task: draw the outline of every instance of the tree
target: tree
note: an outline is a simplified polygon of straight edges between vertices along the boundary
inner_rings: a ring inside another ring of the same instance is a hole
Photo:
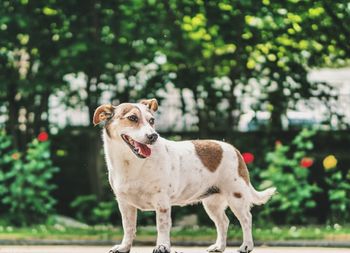
[[[0,13],[1,39],[0,72],[0,79],[2,84],[0,88],[0,99],[6,106],[8,118],[6,122],[6,129],[12,135],[14,148],[24,149],[27,143],[39,132],[41,128],[48,129],[48,103],[49,95],[53,93],[58,87],[62,87],[62,73],[58,67],[60,64],[58,57],[57,32],[63,25],[63,21],[54,8],[54,3],[50,5],[33,1],[24,1],[2,1]]]
[[[232,0],[228,1],[163,1],[158,4],[163,6],[165,31],[170,30],[170,36],[163,42],[161,50],[168,56],[168,62],[167,69],[176,73],[177,78],[173,81],[181,89],[190,88],[197,103],[197,114],[199,119],[198,130],[206,132],[210,129],[217,129],[222,121],[227,122],[224,127],[229,131],[237,124],[240,113],[240,101],[234,92],[238,85],[245,87],[252,81],[256,81],[262,90],[257,109],[271,110],[271,127],[275,129],[282,129],[281,116],[286,114],[287,109],[293,108],[297,101],[315,96],[328,101],[331,96],[318,87],[319,92],[314,92],[317,84],[311,83],[307,78],[308,69],[335,63],[342,64],[348,57],[347,53],[348,47],[345,41],[348,30],[345,25],[349,16],[346,3],[342,1],[334,2],[336,13],[327,1],[306,1],[291,0],[284,3],[271,3],[267,0],[261,2]],[[228,85],[215,86],[214,78],[226,76],[231,80]],[[227,105],[222,113],[218,113],[217,105],[225,100]],[[335,24],[336,30],[340,32],[340,37],[332,31]]]

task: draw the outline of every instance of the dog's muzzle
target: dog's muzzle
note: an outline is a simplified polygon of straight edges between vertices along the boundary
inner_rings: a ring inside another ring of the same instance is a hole
[[[138,142],[130,137],[130,136],[123,134],[121,136],[124,141],[135,155],[140,158],[146,158],[150,156],[151,154],[151,150],[149,146],[151,143],[142,143]],[[152,140],[157,141],[155,140],[159,137],[158,136],[156,137],[152,137]]]

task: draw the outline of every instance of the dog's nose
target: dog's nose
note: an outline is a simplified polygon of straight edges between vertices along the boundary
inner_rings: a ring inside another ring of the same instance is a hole
[[[158,136],[158,134],[154,133],[152,134],[146,134],[146,136],[151,144],[155,142],[157,140]]]

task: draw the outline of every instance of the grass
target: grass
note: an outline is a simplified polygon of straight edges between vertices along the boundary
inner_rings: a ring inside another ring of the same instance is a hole
[[[122,239],[122,229],[117,227],[107,226],[91,226],[84,228],[70,228],[58,224],[50,226],[41,225],[23,228],[19,228],[7,226],[0,226],[0,238],[10,240],[30,240],[34,239],[51,240],[113,240],[117,241]],[[346,241],[350,241],[350,226],[341,226],[336,224],[332,226],[306,226],[302,227],[296,226],[283,226],[255,227],[253,230],[255,240],[265,241],[288,240],[321,240]],[[216,236],[216,232],[214,228],[203,227],[183,228],[173,227],[171,234],[172,242],[181,241],[206,241],[210,242],[215,240]],[[136,240],[140,242],[154,242],[156,237],[156,231],[154,227],[140,227],[138,230]],[[242,233],[240,227],[236,225],[232,225],[229,230],[229,240],[233,241],[242,240]]]

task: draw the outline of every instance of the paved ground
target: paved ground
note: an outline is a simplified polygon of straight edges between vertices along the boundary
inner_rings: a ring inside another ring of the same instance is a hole
[[[90,246],[86,247],[82,246],[0,246],[0,253],[107,253],[110,248],[103,246]],[[334,248],[302,248],[268,247],[256,247],[253,253],[324,253],[350,253],[350,249]],[[174,247],[173,251],[179,252],[190,253],[205,253],[205,248],[199,247]],[[152,247],[134,247],[131,253],[152,253]],[[237,253],[237,248],[231,247],[226,250],[227,253]]]

